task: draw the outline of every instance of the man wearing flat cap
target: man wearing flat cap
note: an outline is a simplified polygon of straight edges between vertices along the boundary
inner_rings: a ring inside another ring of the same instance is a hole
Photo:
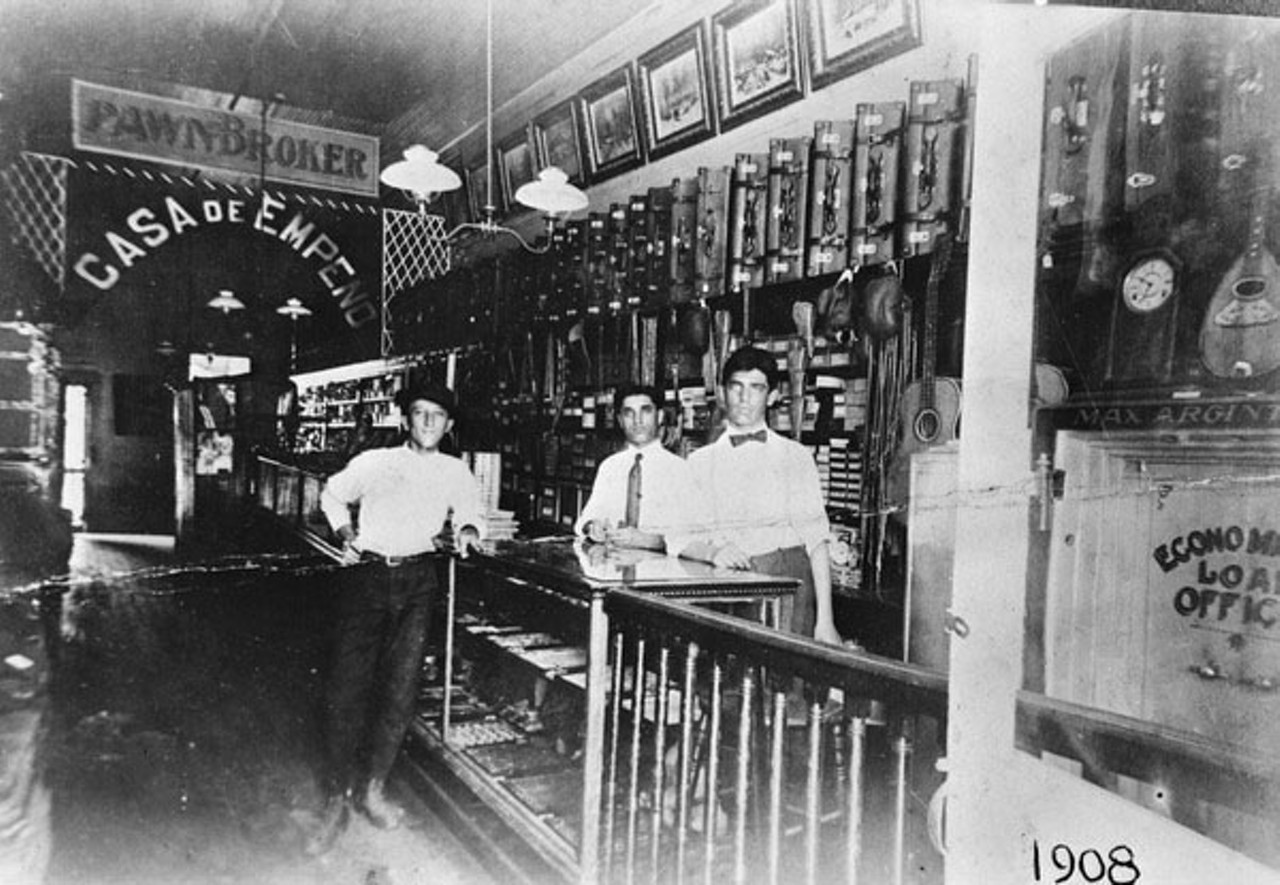
[[[413,713],[432,597],[438,585],[437,558],[431,555],[444,547],[440,537],[448,522],[452,525],[454,549],[463,557],[478,544],[483,528],[478,484],[464,462],[439,450],[440,442],[453,427],[456,404],[452,390],[430,383],[416,383],[397,394],[406,439],[402,446],[363,451],[327,481],[319,503],[342,544],[343,563],[352,566],[338,596],[337,637],[325,704],[326,803],[318,826],[306,846],[311,854],[326,852],[345,828],[352,805],[381,829],[398,825],[402,812],[382,792]]]

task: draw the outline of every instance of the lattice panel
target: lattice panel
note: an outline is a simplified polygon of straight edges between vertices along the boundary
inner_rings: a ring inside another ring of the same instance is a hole
[[[382,327],[381,354],[385,357],[394,353],[394,343],[391,332],[390,305],[396,294],[426,279],[431,279],[449,272],[451,264],[451,253],[446,236],[445,220],[442,216],[398,210],[383,209]]]
[[[65,281],[67,184],[70,161],[64,158],[24,152],[18,161],[0,173],[4,186],[4,203],[14,223],[15,245],[25,246],[62,292]]]

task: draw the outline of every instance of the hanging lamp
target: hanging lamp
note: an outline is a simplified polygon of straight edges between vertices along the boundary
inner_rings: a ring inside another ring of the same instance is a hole
[[[289,297],[284,304],[276,308],[276,312],[281,315],[285,316],[294,321],[302,317],[310,316],[314,313],[308,308],[296,297]]]
[[[527,251],[541,253],[549,249],[551,232],[556,221],[587,208],[588,198],[585,192],[569,183],[568,177],[559,167],[549,166],[539,172],[537,180],[522,185],[514,195],[516,201],[543,214],[547,227],[548,238],[540,248],[529,244],[518,232],[495,221],[496,208],[493,204],[493,21],[492,0],[486,0],[486,114],[485,119],[486,151],[485,155],[486,195],[483,221],[460,223],[444,236],[449,242],[465,231],[477,231],[489,238],[500,233],[510,235]],[[404,150],[404,159],[391,164],[379,176],[383,183],[407,192],[423,212],[437,194],[461,187],[462,181],[455,172],[439,162],[437,153],[422,145],[416,144]]]
[[[404,158],[386,167],[379,176],[383,184],[408,192],[418,204],[430,203],[437,194],[458,189],[462,183],[460,177],[450,168],[438,162],[438,154],[423,145],[417,144],[407,147],[403,153]]]
[[[220,310],[225,315],[235,310],[241,310],[245,308],[244,303],[239,299],[229,290],[220,290],[218,295],[211,299],[207,304],[209,308]]]

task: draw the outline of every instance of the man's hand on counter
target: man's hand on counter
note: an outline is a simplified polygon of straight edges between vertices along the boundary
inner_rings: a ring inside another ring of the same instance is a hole
[[[724,568],[745,569],[751,569],[751,558],[730,541],[717,549],[712,556],[713,565]]]
[[[590,520],[583,526],[585,537],[590,541],[597,544],[602,544],[607,542],[612,528],[611,522],[607,519],[601,520]]]
[[[604,544],[615,547],[662,551],[664,547],[662,536],[651,532],[647,532],[624,523],[616,525],[607,519],[589,521],[583,526],[585,538],[593,544]]]

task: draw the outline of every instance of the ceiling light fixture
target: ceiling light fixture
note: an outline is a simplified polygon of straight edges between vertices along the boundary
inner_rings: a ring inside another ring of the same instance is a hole
[[[210,308],[222,311],[225,315],[234,310],[240,310],[245,308],[244,303],[237,298],[230,290],[220,290],[218,295],[211,299],[206,305]]]
[[[430,203],[438,193],[458,189],[461,185],[461,179],[452,169],[438,162],[438,154],[423,145],[415,144],[405,149],[403,159],[388,166],[381,172],[380,179],[384,184],[408,192],[420,205]]]
[[[291,375],[297,372],[297,321],[301,318],[312,316],[314,312],[308,308],[296,297],[288,297],[284,304],[276,308],[276,312],[290,320],[290,359],[289,366]]]
[[[522,185],[514,195],[515,200],[544,214],[548,237],[541,246],[532,246],[517,232],[496,222],[493,195],[493,69],[492,0],[486,0],[486,152],[485,156],[486,196],[483,221],[461,223],[446,234],[446,240],[452,240],[462,232],[473,230],[490,237],[503,233],[510,235],[526,250],[536,253],[546,252],[550,245],[550,235],[556,221],[587,208],[588,200],[586,193],[569,183],[567,175],[558,167],[548,166],[539,173],[537,180]],[[391,164],[383,170],[379,178],[384,184],[407,192],[422,212],[438,193],[459,189],[463,185],[457,173],[438,162],[438,154],[422,145],[416,144],[404,150],[404,159]]]
[[[276,309],[277,314],[285,316],[294,321],[302,317],[310,316],[314,313],[308,308],[296,297],[289,297],[284,304]]]

